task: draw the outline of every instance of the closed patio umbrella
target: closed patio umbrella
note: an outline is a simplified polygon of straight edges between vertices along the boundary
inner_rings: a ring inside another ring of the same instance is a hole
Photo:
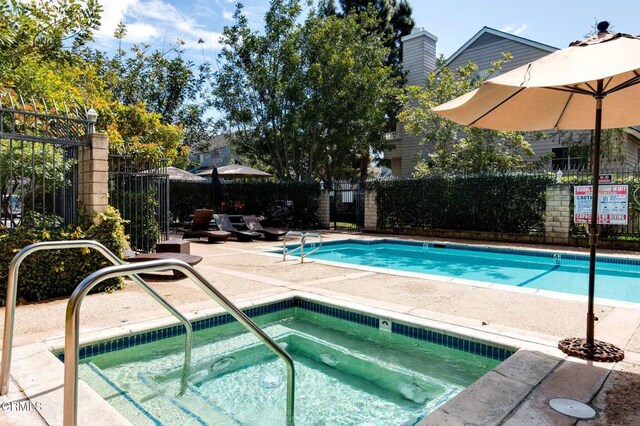
[[[434,108],[434,112],[455,122],[466,125],[496,130],[529,131],[549,129],[594,129],[593,164],[593,187],[592,216],[589,228],[590,257],[588,306],[586,339],[571,338],[562,340],[558,346],[567,353],[584,358],[606,361],[617,361],[624,357],[623,351],[610,344],[594,340],[594,305],[596,248],[598,241],[597,206],[598,180],[600,161],[601,129],[626,127],[640,124],[640,36],[607,33],[608,23],[602,22],[598,24],[599,32],[591,38],[571,43],[569,47],[552,53],[540,59],[484,82],[478,89]]]

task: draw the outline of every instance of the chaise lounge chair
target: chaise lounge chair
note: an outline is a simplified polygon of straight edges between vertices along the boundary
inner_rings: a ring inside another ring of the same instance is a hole
[[[271,228],[267,227],[267,228],[262,227],[259,221],[255,215],[247,215],[241,217],[249,230],[261,233],[266,240],[271,241],[276,241],[283,237],[288,231],[283,229]]]
[[[198,238],[205,237],[209,243],[220,242],[226,242],[231,233],[220,230],[221,231],[215,231],[209,230],[209,224],[213,215],[213,210],[207,209],[196,209],[192,223],[191,228],[182,230],[183,234],[182,238],[185,239]]]
[[[226,214],[215,214],[214,218],[219,229],[228,232],[232,233],[238,241],[243,242],[251,242],[253,238],[257,238],[261,236],[260,232],[250,231],[241,231],[236,228],[231,224],[230,220]]]

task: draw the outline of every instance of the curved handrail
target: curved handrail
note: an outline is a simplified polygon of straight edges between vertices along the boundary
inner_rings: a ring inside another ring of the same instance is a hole
[[[125,264],[121,259],[99,242],[90,240],[77,240],[75,241],[58,241],[40,242],[29,245],[18,252],[11,261],[8,268],[8,274],[2,357],[0,365],[0,395],[6,395],[9,389],[10,371],[13,341],[15,310],[19,268],[23,260],[29,255],[35,252],[45,250],[55,250],[73,248],[94,248],[115,265],[121,265]],[[191,323],[178,311],[136,274],[129,274],[130,278],[140,286],[153,298],[176,317],[183,325],[186,331],[185,342],[185,358],[183,372],[181,393],[186,387],[191,356],[192,328]]]
[[[77,397],[78,363],[79,351],[78,346],[80,321],[79,316],[80,307],[83,299],[94,286],[107,279],[132,274],[176,270],[183,273],[192,280],[208,295],[222,306],[237,320],[247,328],[287,364],[287,404],[286,421],[287,425],[292,426],[293,422],[295,373],[293,361],[289,354],[261,329],[243,312],[222,294],[201,274],[184,262],[176,259],[166,259],[140,263],[111,266],[96,271],[84,279],[78,286],[71,296],[67,306],[65,324],[64,406],[64,418],[63,422],[65,426],[75,426],[77,422]]]
[[[312,254],[316,252],[321,248],[322,244],[322,236],[318,233],[305,233],[302,238],[301,241],[301,248],[302,246],[301,255],[301,263],[304,263],[304,257]],[[304,252],[304,246],[306,242],[306,238],[309,236],[316,237],[319,239],[319,243],[317,247],[313,248],[312,250],[307,253]]]
[[[283,261],[286,261],[286,256],[287,254],[291,254],[298,250],[303,250],[303,245],[301,244],[297,247],[292,248],[291,250],[287,251],[286,243],[289,237],[297,236],[302,238],[305,234],[304,232],[296,231],[288,231],[283,238],[283,246],[282,251],[283,257]]]

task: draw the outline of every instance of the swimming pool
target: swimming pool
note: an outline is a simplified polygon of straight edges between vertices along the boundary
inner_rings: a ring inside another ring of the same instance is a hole
[[[386,424],[411,425],[443,404],[512,354],[508,349],[362,313],[296,298],[286,301],[250,309],[246,312],[292,354],[296,367],[296,424]],[[286,375],[284,365],[251,335],[243,332],[228,314],[194,322],[195,336],[188,389],[183,396],[178,395],[184,340],[179,326],[84,347],[80,351],[80,377],[134,424],[284,425]]]
[[[395,270],[419,273],[527,288],[548,290],[586,296],[588,292],[588,263],[590,258],[586,255],[545,251],[523,250],[475,246],[446,243],[429,243],[384,239],[371,241],[353,240],[324,243],[321,248],[309,257],[316,259]],[[595,297],[631,302],[640,303],[640,260],[619,257],[597,256]]]

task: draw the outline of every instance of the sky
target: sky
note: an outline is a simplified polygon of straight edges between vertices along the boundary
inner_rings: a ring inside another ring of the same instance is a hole
[[[483,27],[487,26],[559,48],[565,47],[572,41],[582,38],[591,31],[596,21],[607,20],[613,25],[613,31],[640,34],[640,0],[611,0],[607,2],[591,0],[535,0],[531,1],[509,0],[495,0],[484,2],[469,0],[409,0],[417,28],[423,28],[438,38],[436,49],[447,57],[452,54]],[[108,51],[116,45],[112,35],[118,23],[122,21],[127,25],[127,42],[134,43],[143,42],[159,48],[179,38],[185,42],[185,54],[194,59],[215,61],[220,48],[219,39],[224,26],[232,24],[236,0],[99,0],[104,8],[101,27],[96,37],[97,46]],[[244,12],[252,28],[259,31],[263,25],[263,17],[269,6],[269,0],[243,0]],[[205,43],[197,43],[200,38]]]

